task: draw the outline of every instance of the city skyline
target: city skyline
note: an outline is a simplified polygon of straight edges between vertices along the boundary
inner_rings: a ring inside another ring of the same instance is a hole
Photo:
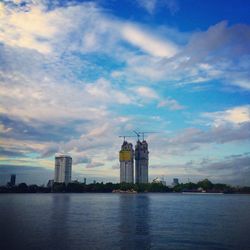
[[[155,131],[159,132],[145,135],[150,148],[149,167],[149,181],[164,175],[169,183],[176,177],[180,182],[197,181],[207,178],[215,183],[220,182],[235,185],[250,186],[250,180],[250,5],[249,1],[224,0],[217,2],[209,1],[181,0],[67,1],[25,1],[0,1],[0,114],[1,118],[0,133],[0,183],[5,184],[11,174],[16,174],[18,182],[43,184],[54,177],[54,156],[56,152],[69,153],[72,157],[72,180],[85,178],[89,180],[119,182],[120,166],[118,152],[122,143],[120,135],[134,135],[132,131]],[[135,139],[130,139],[135,146]]]

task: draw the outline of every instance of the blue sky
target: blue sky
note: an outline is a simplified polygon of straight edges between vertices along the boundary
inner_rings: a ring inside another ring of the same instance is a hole
[[[5,183],[11,173],[16,173],[18,182],[24,181],[28,183],[46,183],[49,178],[53,178],[54,162],[54,153],[59,152],[71,153],[73,160],[73,178],[81,180],[86,176],[88,181],[94,180],[115,182],[119,180],[119,170],[118,153],[122,141],[119,135],[132,134],[133,130],[158,132],[147,136],[150,153],[150,179],[164,176],[170,184],[174,176],[185,182],[208,178],[215,182],[222,182],[235,185],[250,185],[250,16],[250,1],[139,0],[109,1],[15,1],[0,1],[0,85],[1,145],[0,182]]]

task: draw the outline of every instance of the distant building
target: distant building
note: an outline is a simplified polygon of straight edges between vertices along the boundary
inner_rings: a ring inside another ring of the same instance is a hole
[[[179,182],[178,178],[173,178],[173,181],[172,186],[180,185],[179,184]]]
[[[49,180],[47,184],[47,188],[52,188],[54,183],[54,180]]]
[[[64,154],[56,154],[55,159],[55,171],[54,182],[59,183],[63,183],[67,184],[71,182],[72,163],[72,159],[71,156]]]
[[[14,174],[12,174],[10,178],[10,184],[11,186],[15,186],[16,180],[16,175]]]
[[[167,186],[166,181],[165,180],[161,180],[162,185]]]
[[[166,186],[166,182],[163,178],[161,179],[158,177],[157,177],[151,182],[154,183],[158,183],[163,185]]]
[[[135,147],[135,167],[136,183],[148,183],[148,162],[149,158],[148,155],[149,155],[148,146],[147,142],[144,140],[141,142],[139,139]]]
[[[84,178],[84,184],[86,184],[86,178]]]
[[[128,143],[127,141],[124,141],[121,147],[121,149],[119,153],[120,167],[120,183],[124,183],[122,182],[129,183],[134,183],[134,152],[132,143]]]

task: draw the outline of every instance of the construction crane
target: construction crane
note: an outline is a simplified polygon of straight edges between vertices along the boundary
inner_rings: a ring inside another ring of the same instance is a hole
[[[139,142],[140,136],[140,132],[138,132],[134,130],[135,131],[133,131],[136,135]]]
[[[126,138],[131,137],[137,137],[135,136],[125,135],[121,135],[117,137],[125,139],[124,140],[124,142]]]
[[[142,139],[144,140],[145,134],[158,133],[160,132],[151,131],[151,132],[146,131],[148,132],[137,132],[142,135]]]

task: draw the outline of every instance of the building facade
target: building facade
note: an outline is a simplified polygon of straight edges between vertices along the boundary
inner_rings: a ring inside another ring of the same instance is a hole
[[[162,178],[156,177],[157,178],[153,179],[152,183],[162,184],[162,185],[166,186],[166,182],[162,176]]]
[[[136,183],[148,183],[148,164],[149,156],[148,145],[146,141],[144,140],[142,141],[138,140],[136,145],[135,148],[135,171]]]
[[[15,174],[11,174],[10,183],[11,186],[15,186],[16,182],[16,175]]]
[[[173,181],[172,186],[180,185],[179,184],[179,182],[178,178],[173,178]]]
[[[121,147],[121,149],[119,153],[120,167],[120,183],[124,182],[127,183],[134,183],[134,152],[132,143],[128,143],[127,141],[124,141]]]
[[[55,159],[55,171],[54,182],[57,183],[63,183],[67,184],[71,182],[72,163],[72,159],[71,156],[64,154],[56,154]]]

